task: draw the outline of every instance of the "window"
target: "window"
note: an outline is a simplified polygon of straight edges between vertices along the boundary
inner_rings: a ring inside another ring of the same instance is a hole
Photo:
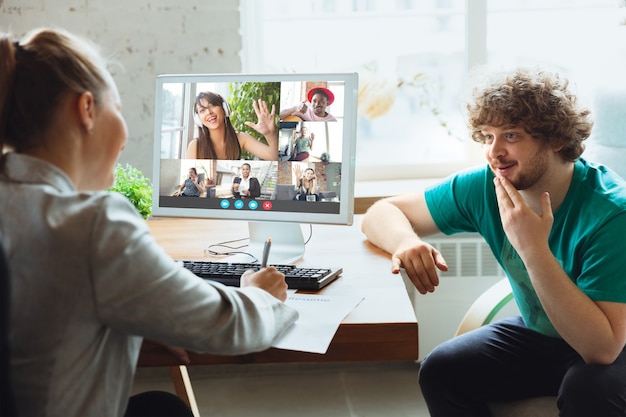
[[[485,64],[491,67],[508,67],[516,65],[537,65],[556,70],[582,83],[593,76],[594,65],[607,44],[617,42],[614,31],[618,30],[620,15],[617,0],[428,0],[241,0],[243,50],[242,61],[245,72],[359,72],[359,108],[357,154],[357,180],[365,180],[439,177],[483,161],[480,146],[471,141],[466,131],[463,107],[471,84],[470,69]]]
[[[189,87],[181,83],[173,83],[166,86],[163,92],[162,108],[161,145],[161,159],[179,159],[184,157],[185,147],[187,142],[184,140],[188,135],[189,124],[185,123],[189,115],[189,108],[188,101],[191,100],[190,95]]]

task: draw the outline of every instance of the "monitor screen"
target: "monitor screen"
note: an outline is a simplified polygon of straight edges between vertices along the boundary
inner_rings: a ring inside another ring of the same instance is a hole
[[[353,220],[358,76],[354,73],[329,73],[325,74],[166,74],[157,77],[156,86],[154,143],[153,216],[191,217],[249,221],[250,239],[248,261],[257,261],[267,238],[272,240],[270,263],[291,263],[303,256],[304,245],[300,223],[316,223],[350,225]]]

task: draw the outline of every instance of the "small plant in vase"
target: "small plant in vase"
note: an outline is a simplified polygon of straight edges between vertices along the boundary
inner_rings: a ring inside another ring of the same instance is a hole
[[[124,165],[118,163],[115,169],[115,179],[114,183],[108,190],[118,192],[128,198],[133,205],[144,219],[148,219],[152,212],[152,187],[150,179],[146,178],[141,171],[128,164]]]

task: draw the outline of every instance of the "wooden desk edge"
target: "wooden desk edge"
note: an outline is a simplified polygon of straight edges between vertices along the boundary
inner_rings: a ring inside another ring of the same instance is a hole
[[[381,323],[379,324],[358,324],[342,325],[335,336],[327,352],[322,354],[273,348],[260,352],[234,356],[190,353],[191,365],[231,364],[275,363],[322,362],[389,361],[418,361],[418,323]],[[178,359],[161,346],[146,339],[143,344],[137,366],[142,367],[173,366],[182,364]],[[358,349],[363,340],[367,341],[368,349]]]

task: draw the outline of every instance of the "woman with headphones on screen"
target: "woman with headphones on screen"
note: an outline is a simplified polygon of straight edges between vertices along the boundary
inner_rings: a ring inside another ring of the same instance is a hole
[[[296,196],[292,199],[303,201],[318,201],[319,197],[317,193],[318,184],[314,169],[309,167],[307,167],[303,172],[301,167],[298,163],[293,169],[294,174],[297,179],[296,188]]]
[[[180,398],[165,392],[148,392],[130,396],[143,337],[180,349],[171,348],[182,364],[190,361],[185,350],[233,355],[264,350],[297,318],[297,312],[283,302],[288,294],[284,275],[271,266],[242,274],[240,289],[200,279],[171,258],[150,233],[149,227],[126,197],[106,190],[113,184],[115,164],[125,146],[128,134],[118,90],[103,58],[94,46],[62,30],[39,28],[17,42],[11,34],[0,33],[0,147],[4,152],[0,157],[0,225],[11,275],[10,303],[11,381],[19,416],[118,416],[192,416],[191,411]]]
[[[194,108],[194,119],[199,128],[199,136],[188,144],[186,159],[211,159],[234,160],[241,159],[241,152],[245,150],[264,160],[278,160],[278,138],[276,130],[275,109],[274,104],[270,113],[266,102],[260,99],[253,102],[253,107],[258,118],[258,123],[245,122],[245,124],[265,136],[268,144],[262,143],[248,133],[235,131],[230,119],[230,108],[227,102],[218,94],[211,92],[200,92],[197,97]]]

